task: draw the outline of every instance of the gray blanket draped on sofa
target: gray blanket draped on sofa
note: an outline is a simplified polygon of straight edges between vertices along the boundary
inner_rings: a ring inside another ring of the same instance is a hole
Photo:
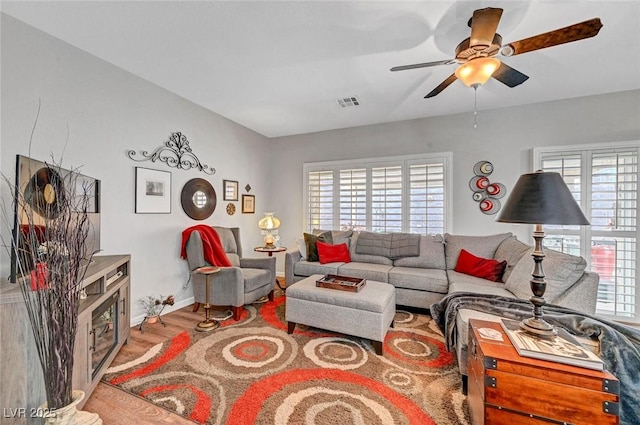
[[[573,334],[600,341],[600,358],[604,361],[607,370],[617,377],[621,385],[620,402],[620,422],[625,425],[640,425],[640,330],[635,328],[577,311],[554,305],[545,305],[544,310],[544,319],[555,326],[561,327]],[[466,292],[457,292],[449,295],[437,303],[430,306],[430,313],[445,336],[447,349],[453,352],[456,339],[456,314],[459,309],[469,309],[497,315],[515,320],[519,320],[532,316],[532,304],[524,300]]]

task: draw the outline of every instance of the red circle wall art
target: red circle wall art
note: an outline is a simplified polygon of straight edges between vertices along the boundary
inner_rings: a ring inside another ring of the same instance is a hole
[[[469,180],[469,186],[473,193],[472,199],[478,203],[480,211],[485,214],[490,215],[496,214],[501,209],[501,204],[500,199],[506,195],[506,188],[504,184],[500,183],[491,183],[488,177],[493,171],[493,165],[488,161],[479,161],[474,165],[473,170],[475,175]]]

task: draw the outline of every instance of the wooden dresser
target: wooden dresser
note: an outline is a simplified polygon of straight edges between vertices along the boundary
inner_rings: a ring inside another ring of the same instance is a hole
[[[468,401],[472,425],[557,424],[577,424],[592,425],[619,424],[619,400],[620,386],[618,381],[611,373],[519,356],[499,323],[470,319],[469,324],[469,350]],[[488,328],[500,332],[502,341],[483,338],[477,330],[481,328]]]

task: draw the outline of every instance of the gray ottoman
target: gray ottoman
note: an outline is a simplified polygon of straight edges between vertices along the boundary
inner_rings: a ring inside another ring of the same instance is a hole
[[[395,314],[395,289],[392,285],[381,282],[367,280],[366,285],[358,292],[351,292],[327,288],[316,287],[316,280],[320,279],[323,275],[313,275],[286,287],[286,319],[288,323],[288,333],[292,334],[297,324],[302,324],[358,337],[370,339],[377,354],[382,356],[384,339],[389,327],[392,327]]]

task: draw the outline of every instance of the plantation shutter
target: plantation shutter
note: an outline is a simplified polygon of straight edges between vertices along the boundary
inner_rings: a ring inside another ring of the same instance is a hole
[[[363,230],[367,229],[367,171],[364,167],[359,169],[354,169],[340,170],[339,175],[339,223],[341,229]]]
[[[307,176],[308,180],[307,184],[308,186],[307,193],[308,197],[307,214],[307,231],[311,232],[314,228],[319,229],[333,229],[333,207],[334,203],[333,198],[333,185],[333,171],[327,170],[325,171],[310,171]]]
[[[372,186],[371,193],[372,204],[371,205],[371,230],[374,232],[403,232],[402,219],[402,198],[403,192],[402,167],[399,165],[390,167],[378,167],[372,168],[371,177]]]
[[[445,196],[444,163],[434,163],[432,164],[415,164],[409,166],[409,208],[408,229],[409,233],[426,234],[431,234],[444,233],[445,223]]]

